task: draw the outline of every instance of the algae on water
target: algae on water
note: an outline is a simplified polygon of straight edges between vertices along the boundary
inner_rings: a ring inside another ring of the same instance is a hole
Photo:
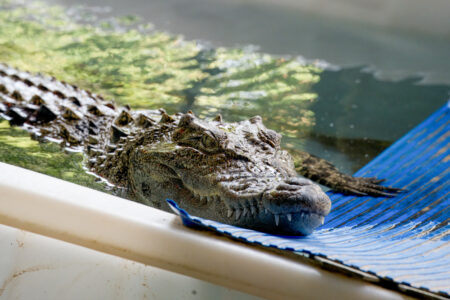
[[[22,129],[9,126],[8,122],[4,120],[0,122],[0,161],[8,163],[69,181],[75,183],[100,190],[104,190],[105,185],[97,181],[95,177],[85,172],[82,165],[83,157],[82,153],[67,153],[63,151],[60,146],[54,143],[40,143],[30,138],[29,133]]]
[[[9,64],[19,69],[47,74],[115,100],[118,104],[128,104],[134,108],[165,108],[169,113],[192,110],[201,117],[211,117],[220,112],[226,121],[236,121],[255,115],[261,115],[267,126],[280,132],[298,145],[286,145],[298,147],[303,137],[314,127],[315,117],[310,108],[317,96],[310,87],[320,80],[320,69],[311,65],[306,65],[294,59],[279,58],[256,52],[250,48],[229,49],[225,48],[206,48],[193,41],[185,41],[180,37],[153,30],[151,25],[140,23],[139,19],[133,16],[105,19],[99,14],[91,12],[80,6],[75,6],[68,9],[43,3],[24,3],[0,0],[0,62]],[[51,144],[39,145],[33,141],[26,142],[26,137],[16,129],[10,129],[2,122],[1,161],[19,165],[61,178],[88,185],[95,185],[94,181],[87,178],[81,167],[81,155],[60,153],[59,147]],[[51,158],[47,162],[37,160],[43,157]],[[13,144],[10,138],[17,139]]]

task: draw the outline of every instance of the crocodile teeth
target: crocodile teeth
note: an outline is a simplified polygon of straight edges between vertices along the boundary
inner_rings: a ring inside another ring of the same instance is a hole
[[[251,211],[252,215],[256,215],[256,210],[255,206],[251,206]]]
[[[233,212],[233,210],[232,209],[228,209],[227,216],[229,218],[232,216]]]
[[[276,214],[274,215],[275,219],[275,223],[277,227],[279,224],[279,220],[280,218],[278,214]]]
[[[324,219],[322,219],[321,224],[322,226],[324,223]]]
[[[242,212],[239,208],[237,210],[236,208],[236,213],[235,218],[237,221],[240,217]]]
[[[292,220],[292,215],[291,214],[287,214],[287,218],[289,222]]]
[[[245,217],[248,213],[248,211],[247,207],[244,207],[242,216]]]
[[[265,213],[268,214],[269,212],[267,208],[265,208]]]

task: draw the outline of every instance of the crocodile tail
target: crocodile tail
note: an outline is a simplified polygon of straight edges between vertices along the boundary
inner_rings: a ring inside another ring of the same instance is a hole
[[[294,165],[297,172],[301,175],[339,192],[346,194],[352,194],[360,196],[366,196],[364,195],[391,197],[403,190],[400,189],[379,185],[385,180],[376,178],[354,177],[340,172],[334,165],[327,161],[311,154],[302,151],[292,150],[291,154],[294,160]]]

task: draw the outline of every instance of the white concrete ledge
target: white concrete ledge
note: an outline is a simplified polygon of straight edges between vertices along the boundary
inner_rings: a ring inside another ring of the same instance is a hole
[[[0,163],[0,223],[6,225],[75,244],[117,256],[193,277],[262,297],[276,299],[325,299],[329,298],[356,299],[400,299],[401,295],[373,285],[315,268],[272,253],[220,237],[208,232],[192,230],[184,227],[176,216],[136,203],[44,175],[2,163]]]

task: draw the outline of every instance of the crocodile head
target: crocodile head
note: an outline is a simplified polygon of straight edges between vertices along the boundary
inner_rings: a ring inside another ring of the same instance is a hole
[[[320,187],[309,180],[297,176],[290,155],[280,147],[281,136],[274,131],[266,128],[259,116],[236,123],[224,123],[220,116],[210,121],[202,120],[189,113],[178,116],[171,125],[172,129],[155,143],[144,144],[134,151],[130,168],[130,182],[136,195],[140,200],[167,209],[164,199],[172,198],[191,214],[243,227],[280,234],[310,234],[317,226],[321,225],[331,206],[330,200]]]

